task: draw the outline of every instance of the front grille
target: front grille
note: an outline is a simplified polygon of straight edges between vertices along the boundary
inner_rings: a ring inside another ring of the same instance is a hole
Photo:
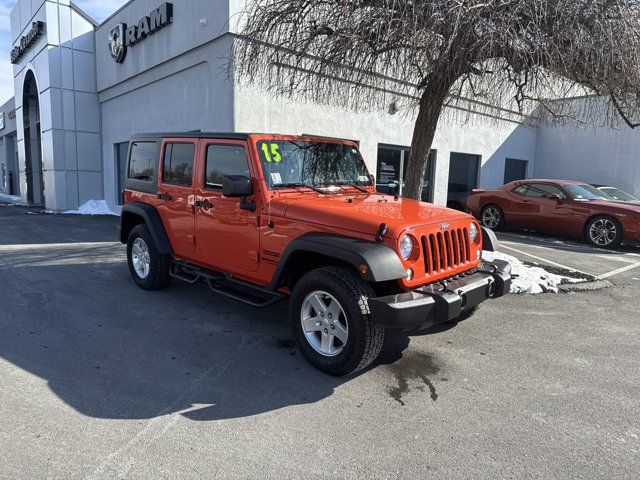
[[[425,274],[430,275],[439,273],[462,266],[470,261],[470,248],[467,228],[454,228],[454,229],[421,236],[421,242],[425,267]]]

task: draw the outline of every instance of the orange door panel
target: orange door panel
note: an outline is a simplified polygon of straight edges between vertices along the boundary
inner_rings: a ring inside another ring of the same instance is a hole
[[[199,149],[199,163],[196,196],[195,196],[197,251],[199,260],[212,268],[240,272],[252,272],[257,270],[259,265],[259,240],[258,213],[241,208],[241,198],[227,198],[222,195],[222,180],[225,175],[241,175],[252,178],[252,173],[250,169],[246,142],[215,140],[201,142]]]
[[[173,248],[176,253],[191,254],[195,252],[195,213],[190,201],[194,193],[193,176],[195,162],[196,142],[183,139],[164,139],[162,146],[161,162],[159,171],[158,192],[159,203],[157,208],[169,237]]]

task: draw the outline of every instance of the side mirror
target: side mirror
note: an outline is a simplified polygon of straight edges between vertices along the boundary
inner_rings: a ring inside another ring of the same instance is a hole
[[[557,194],[550,194],[546,197],[549,199],[554,200],[558,202],[562,201],[562,198]]]
[[[229,175],[223,177],[223,184],[222,193],[224,197],[240,197],[240,209],[247,210],[252,212],[256,210],[256,203],[252,200],[247,201],[247,197],[253,194],[251,179],[249,177],[240,175]]]
[[[249,177],[240,175],[231,175],[223,177],[222,195],[226,197],[242,197],[252,195],[253,191],[251,181]]]

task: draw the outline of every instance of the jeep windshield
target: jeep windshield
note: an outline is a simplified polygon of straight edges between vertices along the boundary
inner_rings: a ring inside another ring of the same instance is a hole
[[[307,188],[325,193],[327,188],[343,189],[349,187],[362,191],[362,187],[372,185],[368,172],[359,151],[353,146],[345,144],[317,141],[279,140],[278,141],[262,140],[256,143],[264,176],[269,190]]]

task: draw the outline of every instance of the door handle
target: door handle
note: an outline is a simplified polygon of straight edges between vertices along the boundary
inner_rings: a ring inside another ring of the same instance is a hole
[[[164,193],[159,193],[158,195],[157,193],[157,198],[161,200],[168,201],[172,200],[172,199],[171,195]]]
[[[198,200],[194,202],[194,204],[196,207],[200,207],[206,210],[213,208],[213,204],[206,200]]]

